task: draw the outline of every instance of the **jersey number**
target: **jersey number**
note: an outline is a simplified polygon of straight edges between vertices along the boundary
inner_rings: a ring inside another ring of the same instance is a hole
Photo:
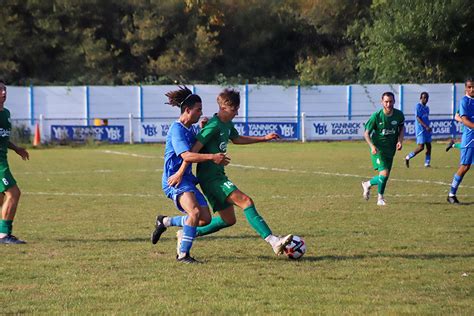
[[[223,184],[226,188],[231,189],[234,185],[231,181],[227,181]]]
[[[2,178],[2,180],[4,184],[4,185],[8,185],[9,183],[7,179],[6,178]]]

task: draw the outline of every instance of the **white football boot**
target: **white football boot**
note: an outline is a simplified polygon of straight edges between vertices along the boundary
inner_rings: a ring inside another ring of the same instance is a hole
[[[180,250],[183,237],[184,233],[182,229],[181,229],[179,230],[178,230],[176,234],[177,240],[177,255],[179,256],[181,254]]]
[[[278,242],[274,243],[272,246],[273,250],[277,256],[283,253],[286,246],[292,241],[294,235],[290,234],[288,235],[284,237],[279,237],[279,238]]]
[[[370,190],[371,186],[369,181],[365,182],[363,182],[361,183],[363,190],[363,198],[368,201],[370,197]]]

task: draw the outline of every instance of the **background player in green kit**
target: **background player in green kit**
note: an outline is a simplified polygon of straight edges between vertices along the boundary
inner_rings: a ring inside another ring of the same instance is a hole
[[[287,244],[291,242],[293,235],[288,235],[284,237],[275,236],[258,212],[252,199],[237,188],[235,184],[228,179],[224,170],[224,166],[202,162],[197,165],[197,175],[200,185],[214,212],[218,212],[219,216],[214,216],[210,224],[197,228],[197,236],[201,236],[211,234],[236,223],[234,205],[243,209],[247,220],[254,230],[266,241],[270,244],[277,255],[281,254]],[[240,92],[230,89],[226,89],[218,95],[217,100],[219,111],[213,116],[196,137],[196,142],[192,149],[193,152],[208,153],[214,154],[219,153],[226,153],[229,140],[236,144],[249,144],[268,141],[279,138],[279,134],[271,133],[261,137],[240,136],[231,121],[238,113],[240,105]],[[169,178],[169,183],[173,184],[180,181],[178,174],[176,178]]]
[[[2,210],[0,224],[0,244],[24,244],[25,242],[12,235],[12,228],[15,215],[21,192],[20,191],[13,176],[10,171],[7,159],[7,153],[8,149],[12,149],[25,160],[29,159],[29,154],[25,149],[17,146],[9,141],[9,137],[11,133],[11,126],[10,113],[8,109],[4,108],[4,104],[6,100],[7,92],[6,86],[4,81],[0,79],[0,193],[0,202],[2,206]]]
[[[396,150],[401,150],[404,136],[404,123],[405,119],[403,114],[399,109],[394,109],[395,97],[392,92],[386,92],[382,94],[382,102],[383,109],[373,113],[365,125],[365,130],[364,137],[370,148],[371,152],[371,157],[374,169],[380,173],[368,181],[362,182],[363,192],[363,197],[367,200],[369,199],[371,186],[378,185],[378,199],[377,204],[382,206],[386,204],[383,196],[390,172]]]

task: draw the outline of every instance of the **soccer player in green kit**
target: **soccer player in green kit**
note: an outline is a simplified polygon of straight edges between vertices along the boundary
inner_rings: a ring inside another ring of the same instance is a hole
[[[0,79],[0,193],[0,204],[2,205],[2,209],[0,223],[0,244],[23,244],[27,242],[19,239],[12,235],[12,228],[15,215],[21,192],[20,191],[13,176],[10,171],[7,159],[7,153],[8,149],[12,149],[25,160],[29,159],[29,153],[23,148],[19,147],[12,143],[9,139],[11,132],[11,126],[10,113],[8,109],[4,108],[4,104],[7,96],[7,89],[4,81]]]
[[[284,237],[275,236],[258,212],[252,199],[237,188],[235,184],[228,179],[224,170],[224,166],[202,162],[197,165],[197,175],[201,188],[213,210],[220,215],[213,217],[210,224],[197,228],[197,236],[208,235],[235,224],[236,220],[234,206],[237,206],[244,210],[247,221],[260,236],[271,245],[275,254],[280,255],[288,244],[292,241],[293,235],[288,235]],[[231,120],[238,114],[240,103],[240,93],[232,89],[225,89],[218,95],[217,100],[219,110],[196,136],[196,143],[190,151],[204,153],[226,153],[229,140],[236,144],[249,144],[268,141],[279,138],[279,134],[271,133],[261,137],[245,136],[239,135]],[[183,163],[179,172],[170,178],[168,183],[172,185],[180,182],[180,172],[186,168]],[[178,232],[178,245],[180,236]]]
[[[382,206],[387,204],[383,196],[392,166],[393,160],[396,150],[401,150],[404,136],[404,123],[405,119],[403,114],[399,109],[394,109],[395,97],[392,92],[383,92],[381,102],[383,109],[373,113],[365,125],[365,130],[364,137],[370,148],[371,152],[371,157],[374,169],[380,173],[368,181],[362,182],[363,192],[363,197],[367,200],[369,199],[371,186],[378,185],[378,198],[377,205]]]

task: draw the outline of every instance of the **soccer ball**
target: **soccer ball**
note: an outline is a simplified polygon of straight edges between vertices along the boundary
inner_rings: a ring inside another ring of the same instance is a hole
[[[293,260],[299,259],[305,254],[306,250],[306,245],[304,240],[301,237],[294,235],[291,243],[287,245],[284,251],[285,255],[287,255],[289,259],[295,259]]]

